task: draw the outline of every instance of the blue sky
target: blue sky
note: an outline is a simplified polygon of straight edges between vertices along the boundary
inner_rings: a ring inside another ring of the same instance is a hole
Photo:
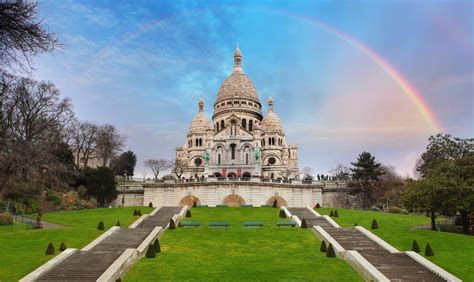
[[[396,68],[417,89],[447,132],[460,137],[472,137],[474,132],[474,84],[473,63],[474,57],[473,2],[469,1],[180,1],[52,1],[41,0],[40,14],[49,30],[57,33],[66,46],[62,52],[40,56],[35,62],[35,78],[53,81],[65,96],[72,98],[79,119],[114,124],[127,135],[127,149],[133,150],[139,157],[136,176],[152,174],[143,169],[143,161],[148,158],[174,158],[174,148],[183,144],[189,123],[195,114],[200,95],[204,96],[208,117],[212,116],[212,106],[221,83],[232,70],[233,51],[238,43],[242,49],[244,70],[256,86],[266,112],[266,99],[271,95],[275,101],[275,109],[283,122],[288,142],[299,144],[300,167],[311,166],[319,173],[325,173],[339,163],[348,165],[363,150],[371,151],[382,163],[394,165],[401,174],[412,174],[414,163],[426,146],[429,135],[435,133],[416,107],[389,75],[365,54],[340,38],[310,23],[312,19],[324,23],[351,36],[377,53]]]

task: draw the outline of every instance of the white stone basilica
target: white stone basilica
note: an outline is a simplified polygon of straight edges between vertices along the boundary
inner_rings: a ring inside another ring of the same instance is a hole
[[[218,92],[211,124],[204,111],[204,100],[200,99],[198,113],[191,122],[184,145],[176,149],[176,159],[184,169],[183,177],[187,178],[206,177],[260,177],[276,179],[294,179],[298,177],[298,155],[297,145],[290,145],[286,143],[285,134],[279,118],[275,112],[272,97],[268,99],[268,113],[263,117],[261,104],[255,87],[252,82],[243,72],[241,50],[237,48],[234,54],[234,68],[232,74],[225,79]]]

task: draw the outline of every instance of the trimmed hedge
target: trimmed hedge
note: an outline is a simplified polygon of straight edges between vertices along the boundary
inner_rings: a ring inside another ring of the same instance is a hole
[[[284,218],[286,218],[286,215],[284,210],[282,209],[280,209],[279,216],[279,217]]]
[[[148,258],[155,258],[156,256],[156,251],[154,245],[155,244],[150,244],[146,252],[145,256]]]
[[[98,224],[98,230],[105,230],[104,222],[102,221],[101,220]]]
[[[336,257],[335,251],[331,243],[330,243],[327,249],[326,256],[327,257]]]
[[[148,206],[148,207],[153,208],[153,205],[151,201]]]
[[[185,217],[187,218],[191,218],[192,217],[191,212],[189,209],[186,211],[186,213]]]
[[[428,242],[425,248],[425,256],[434,256],[434,253],[429,243]]]
[[[301,223],[301,228],[305,228],[304,229],[308,228],[308,226],[306,221],[307,220],[303,218],[302,222]]]
[[[413,240],[412,247],[412,251],[413,251],[417,253],[421,252],[420,251],[419,245],[418,244],[416,240]]]
[[[176,229],[176,224],[174,220],[172,219],[170,219],[169,225],[169,229]]]
[[[371,224],[371,229],[378,229],[378,227],[379,227],[377,222],[374,218]]]
[[[62,241],[60,245],[59,249],[61,252],[67,249],[67,247],[64,241]]]
[[[156,253],[160,253],[161,251],[161,247],[159,241],[160,240],[155,240],[154,245],[154,246]]]
[[[336,209],[334,212],[334,217],[339,217],[338,212]]]
[[[321,242],[320,251],[323,252],[327,252],[327,246],[325,241],[324,240]]]
[[[119,226],[120,227],[121,226],[120,221],[117,221],[116,225],[114,226]]]
[[[49,243],[45,252],[46,255],[54,255],[55,253],[55,249],[53,243]]]

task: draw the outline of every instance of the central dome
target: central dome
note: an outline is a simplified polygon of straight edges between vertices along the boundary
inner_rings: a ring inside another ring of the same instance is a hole
[[[247,99],[251,100],[260,104],[257,91],[254,85],[250,79],[243,73],[242,66],[242,55],[240,49],[237,47],[234,54],[234,66],[233,73],[225,79],[219,89],[217,96],[216,104],[222,101],[230,99],[241,98]]]

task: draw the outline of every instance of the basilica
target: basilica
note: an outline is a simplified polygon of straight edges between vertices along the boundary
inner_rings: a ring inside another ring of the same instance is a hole
[[[241,50],[237,48],[234,54],[234,66],[233,71],[224,81],[218,91],[211,122],[205,114],[203,97],[199,100],[197,113],[190,125],[184,145],[176,149],[176,161],[184,172],[182,176],[186,178],[219,177],[241,177],[245,178],[258,177],[273,179],[293,179],[298,178],[298,146],[287,144],[284,131],[281,122],[274,109],[274,103],[271,96],[268,100],[267,114],[263,116],[261,103],[255,86],[243,71]]]

